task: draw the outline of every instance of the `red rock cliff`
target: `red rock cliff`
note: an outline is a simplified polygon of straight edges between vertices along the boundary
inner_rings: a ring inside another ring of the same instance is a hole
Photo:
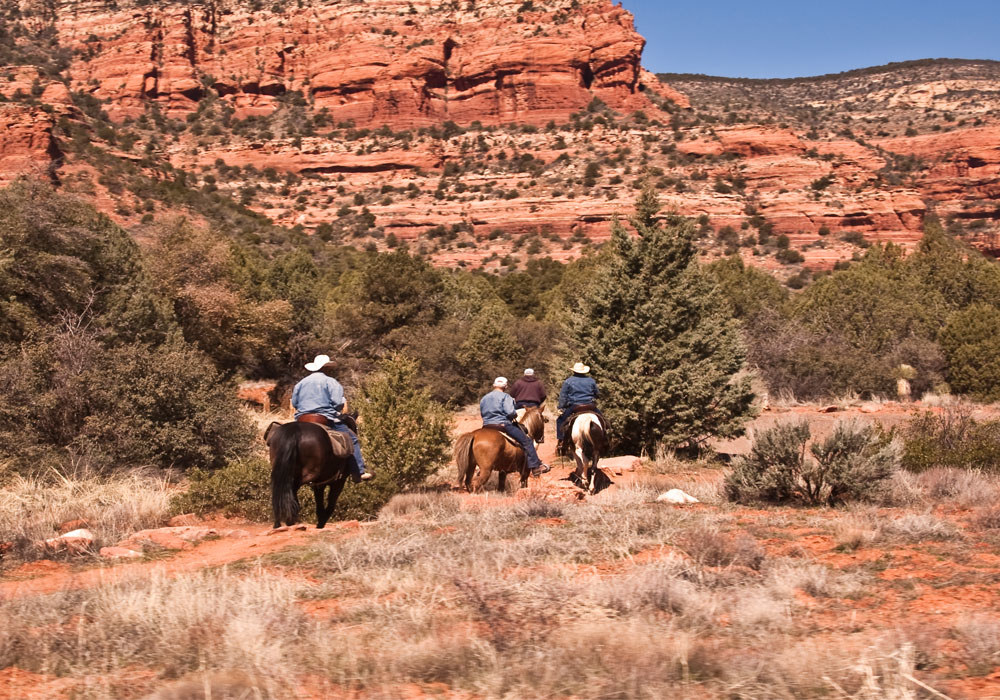
[[[616,109],[637,109],[650,106],[640,87],[643,38],[635,31],[631,14],[607,0],[524,2],[517,0],[442,3],[437,0],[382,0],[375,2],[316,0],[301,5],[276,3],[257,11],[244,2],[220,0],[189,4],[157,3],[141,6],[127,0],[116,5],[98,1],[65,0],[58,14],[62,41],[79,52],[71,71],[74,87],[111,101],[107,111],[115,119],[142,114],[144,101],[155,100],[170,117],[193,111],[207,84],[213,86],[237,111],[237,117],[271,112],[279,95],[295,90],[312,99],[316,110],[328,109],[334,121],[354,120],[359,127],[386,124],[397,129],[451,121],[461,123],[544,123],[565,118],[597,97]],[[667,98],[684,99],[665,90]]]

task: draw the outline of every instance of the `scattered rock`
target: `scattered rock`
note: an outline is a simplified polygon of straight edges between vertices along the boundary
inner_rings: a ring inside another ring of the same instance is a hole
[[[189,526],[193,526],[198,524],[202,521],[200,517],[192,513],[183,514],[172,517],[168,522],[168,526],[174,527]]]
[[[99,555],[104,558],[111,559],[140,558],[143,555],[137,551],[123,547],[113,546],[100,548]]]
[[[679,489],[672,489],[657,497],[656,501],[659,502],[677,505],[695,503],[701,502],[696,498]]]
[[[76,530],[90,528],[91,525],[89,521],[85,519],[73,519],[75,520],[70,520],[63,523],[59,526],[58,530],[61,535]]]
[[[837,405],[831,405],[824,408],[819,409],[819,413],[833,413],[837,412],[841,410]]]
[[[91,531],[82,528],[67,532],[57,537],[49,539],[44,541],[44,547],[48,550],[53,552],[66,551],[73,553],[81,553],[86,551],[90,548],[96,538]]]
[[[117,546],[143,552],[148,547],[154,547],[171,550],[179,550],[190,549],[194,544],[209,538],[243,538],[251,536],[248,531],[241,529],[220,529],[208,527],[186,526],[173,526],[140,531],[121,541]]]
[[[867,403],[862,405],[859,409],[861,413],[870,414],[876,413],[880,411],[880,405],[872,403]]]
[[[641,467],[641,458],[633,456],[621,456],[601,459],[600,468],[611,470],[614,474],[619,475],[626,471],[632,471]]]

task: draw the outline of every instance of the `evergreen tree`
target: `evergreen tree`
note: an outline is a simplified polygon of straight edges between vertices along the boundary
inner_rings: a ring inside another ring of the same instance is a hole
[[[655,220],[660,202],[649,187],[640,195],[632,222],[639,235],[634,238],[616,221],[607,261],[580,299],[570,324],[571,337],[581,358],[590,364],[601,388],[601,405],[612,423],[614,439],[624,448],[654,452],[660,442],[668,445],[697,444],[712,436],[730,437],[742,434],[745,421],[754,414],[750,377],[741,374],[745,363],[745,350],[731,309],[698,262],[690,221],[671,220],[666,228]]]

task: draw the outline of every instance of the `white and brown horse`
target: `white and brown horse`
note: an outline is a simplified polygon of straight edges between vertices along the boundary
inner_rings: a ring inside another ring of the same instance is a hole
[[[592,494],[597,492],[601,474],[598,468],[598,462],[607,451],[608,443],[607,436],[601,419],[596,413],[585,411],[573,417],[567,429],[572,443],[572,452],[576,466],[569,479],[576,485]]]

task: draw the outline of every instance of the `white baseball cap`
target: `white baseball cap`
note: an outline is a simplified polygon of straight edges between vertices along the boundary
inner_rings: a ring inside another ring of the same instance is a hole
[[[528,368],[524,370],[524,375],[527,376],[533,376],[535,372],[534,373],[534,369]]]
[[[506,377],[499,376],[495,379],[492,386],[499,388],[503,388],[508,385],[508,381]]]

